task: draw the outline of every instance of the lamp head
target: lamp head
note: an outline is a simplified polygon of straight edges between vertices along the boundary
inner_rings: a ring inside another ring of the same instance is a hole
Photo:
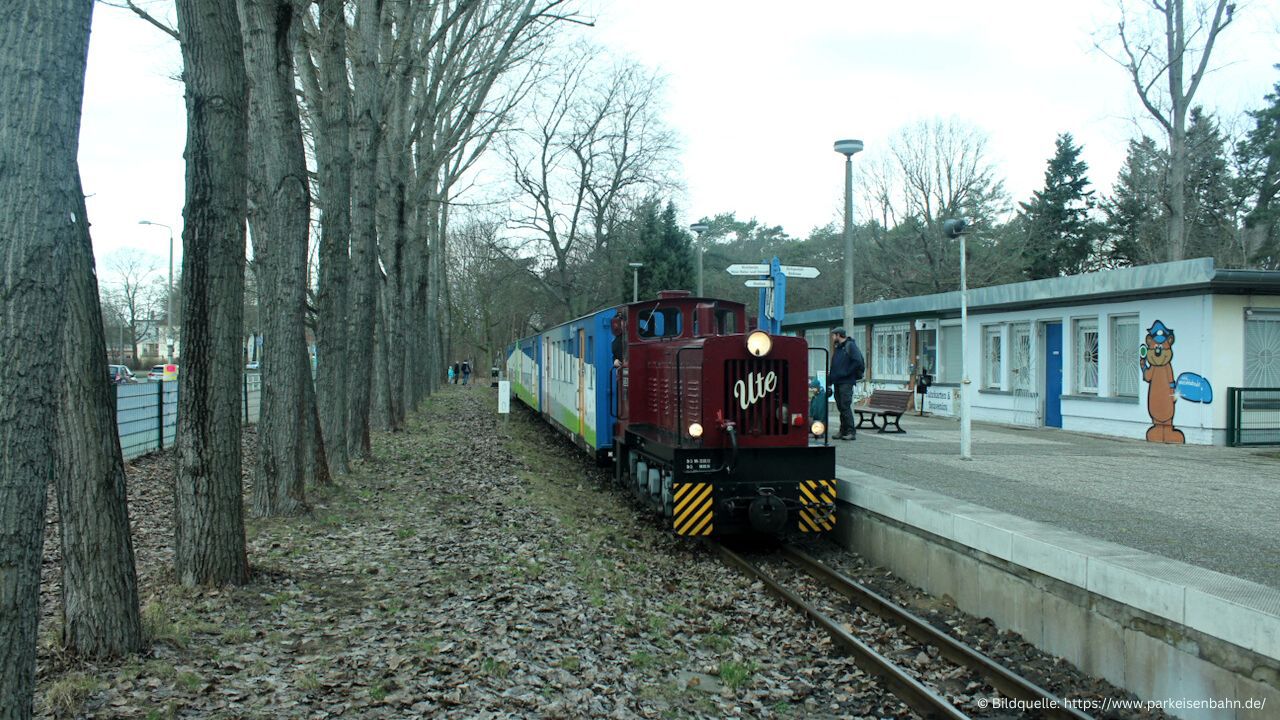
[[[971,229],[975,221],[971,218],[954,218],[944,221],[942,229],[945,236],[951,239],[954,239],[967,232]]]
[[[835,151],[844,155],[849,158],[854,154],[863,150],[864,145],[861,140],[851,139],[844,139],[835,141],[834,146]]]
[[[644,266],[644,263],[636,262],[631,262],[627,265],[632,268],[640,268]]]
[[[709,227],[706,223],[698,222],[690,225],[690,230],[700,235],[702,233],[709,229]]]

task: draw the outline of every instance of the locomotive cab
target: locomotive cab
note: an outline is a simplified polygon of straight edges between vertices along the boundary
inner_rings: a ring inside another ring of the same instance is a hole
[[[815,439],[808,413],[808,345],[802,338],[747,331],[744,305],[735,302],[689,297],[688,292],[663,292],[658,298],[621,307],[613,325],[617,422],[614,435],[615,477],[649,506],[669,519],[678,535],[704,536],[750,532],[776,534],[829,531],[835,526],[835,452],[823,436]]]

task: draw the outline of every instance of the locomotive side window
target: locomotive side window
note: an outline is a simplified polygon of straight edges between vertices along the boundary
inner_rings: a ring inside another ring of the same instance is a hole
[[[682,318],[681,309],[674,307],[640,310],[637,326],[637,332],[640,337],[646,339],[681,336],[682,328]]]
[[[720,335],[735,334],[738,332],[738,326],[736,314],[733,310],[725,309],[720,309],[716,311],[716,334]]]

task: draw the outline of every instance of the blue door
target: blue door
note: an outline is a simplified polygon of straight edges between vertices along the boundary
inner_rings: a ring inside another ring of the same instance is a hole
[[[1063,385],[1062,370],[1062,323],[1046,323],[1045,386],[1044,422],[1047,427],[1062,428],[1061,399]]]

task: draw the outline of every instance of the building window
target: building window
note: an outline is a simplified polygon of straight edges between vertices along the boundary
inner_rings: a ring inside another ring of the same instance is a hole
[[[983,387],[990,389],[1000,389],[1002,385],[1002,373],[1001,330],[1000,326],[983,326]]]
[[[940,339],[939,348],[940,356],[939,373],[936,379],[939,382],[952,383],[960,383],[962,379],[962,338],[960,325],[944,325],[940,327]]]
[[[1075,320],[1075,326],[1073,352],[1075,388],[1076,393],[1097,393],[1099,376],[1099,343],[1098,322],[1096,318]]]
[[[804,336],[808,347],[809,369],[809,378],[818,378],[825,388],[825,383],[828,367],[830,330],[825,328],[817,328],[804,331]]]
[[[1280,387],[1280,311],[1248,310],[1245,326],[1245,387],[1255,388],[1262,387]]]
[[[937,369],[937,329],[917,329],[916,336],[917,347],[916,364],[916,372],[918,376],[927,373],[936,379]]]
[[[873,378],[881,380],[907,380],[909,376],[909,326],[904,323],[889,325],[874,325],[872,342],[874,355],[871,369]]]
[[[1110,318],[1110,351],[1109,355],[1111,388],[1111,395],[1122,397],[1137,397],[1140,385],[1140,366],[1137,352],[1140,340],[1139,321],[1136,315],[1114,317]]]
[[[1033,390],[1031,359],[1031,340],[1030,325],[1026,323],[1011,325],[1011,356],[1010,361],[1011,383],[1013,390],[1029,393]]]

